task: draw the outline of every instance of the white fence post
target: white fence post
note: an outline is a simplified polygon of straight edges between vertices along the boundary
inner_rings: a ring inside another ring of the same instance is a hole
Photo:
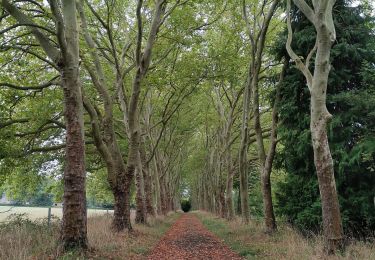
[[[50,226],[51,218],[51,207],[49,207],[48,210],[48,226]]]

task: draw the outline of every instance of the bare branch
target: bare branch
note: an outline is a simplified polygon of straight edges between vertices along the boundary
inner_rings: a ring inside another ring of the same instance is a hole
[[[306,59],[306,68],[309,69],[310,61],[313,55],[317,49],[318,45],[318,41],[316,39],[314,47],[311,50],[308,55]]]
[[[45,58],[41,55],[31,50],[29,49],[31,48],[23,48],[19,46],[9,45],[3,45],[5,46],[1,46],[0,50],[5,50],[14,49],[19,50],[25,53],[27,53],[50,65],[57,70],[59,69],[56,64],[49,60]]]
[[[139,67],[141,62],[141,57],[142,39],[143,35],[142,22],[142,18],[141,11],[143,3],[143,0],[138,0],[137,9],[136,8],[137,24],[138,31],[137,35],[136,54],[136,63],[137,67]]]
[[[28,154],[40,152],[46,152],[57,151],[65,148],[66,146],[65,142],[64,144],[56,145],[52,146],[40,147],[34,147],[27,151],[26,154]],[[94,143],[93,141],[85,141],[85,145],[91,144],[95,144]]]
[[[40,85],[30,86],[19,86],[9,83],[0,83],[0,87],[6,87],[19,90],[42,90],[45,88],[55,85],[59,85],[61,83],[54,81],[60,77],[58,76],[56,76],[48,82],[45,83]]]
[[[291,0],[287,0],[287,18],[288,36],[286,44],[286,48],[288,53],[291,58],[295,62],[297,67],[304,75],[307,80],[307,85],[310,91],[311,91],[312,85],[312,75],[310,71],[305,65],[302,61],[300,57],[294,52],[291,46],[293,34],[292,30],[290,14],[291,10]]]
[[[57,0],[48,0],[50,4],[52,13],[54,15],[55,19],[56,28],[57,32],[57,36],[60,47],[62,51],[62,53],[66,53],[67,49],[67,45],[65,37],[64,26],[64,20],[59,7]]]

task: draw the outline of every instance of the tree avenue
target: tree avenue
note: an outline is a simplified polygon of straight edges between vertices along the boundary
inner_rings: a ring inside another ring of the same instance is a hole
[[[0,16],[0,192],[20,204],[47,203],[62,203],[61,232],[59,249],[85,251],[90,247],[87,232],[87,209],[93,207],[112,208],[111,233],[134,232],[138,225],[149,225],[156,216],[166,216],[173,211],[205,210],[231,222],[239,216],[244,226],[261,219],[265,235],[272,237],[281,223],[287,221],[304,234],[323,231],[325,254],[334,254],[343,249],[346,236],[369,239],[375,228],[375,207],[373,195],[375,187],[374,93],[375,89],[375,23],[371,3],[365,0],[355,3],[345,0],[261,0],[222,0],[216,1],[170,0],[105,1],[73,0],[23,1],[1,0]]]

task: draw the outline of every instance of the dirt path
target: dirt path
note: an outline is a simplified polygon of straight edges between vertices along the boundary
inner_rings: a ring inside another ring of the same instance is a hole
[[[242,258],[234,252],[214,235],[206,229],[197,217],[192,214],[183,214],[173,225],[167,233],[165,234],[152,251],[148,258],[150,260],[183,260],[200,259],[205,260],[209,259],[222,260],[240,260]]]

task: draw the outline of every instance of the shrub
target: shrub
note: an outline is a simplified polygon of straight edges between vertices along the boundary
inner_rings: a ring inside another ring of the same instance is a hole
[[[191,208],[191,204],[190,200],[184,199],[186,200],[182,200],[181,203],[181,208],[184,212],[188,212]]]

